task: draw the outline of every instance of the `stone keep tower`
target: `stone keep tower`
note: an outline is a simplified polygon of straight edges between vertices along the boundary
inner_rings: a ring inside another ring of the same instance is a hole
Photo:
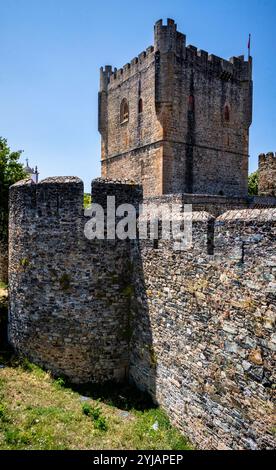
[[[245,61],[243,56],[234,57],[227,61],[191,46],[186,46],[186,36],[177,31],[175,21],[168,19],[165,26],[160,19],[154,26],[154,47],[150,47],[119,70],[107,66],[100,71],[99,114],[99,129],[102,139],[102,176],[109,178],[130,179],[143,184],[144,192],[146,196],[175,193],[217,194],[231,196],[247,196],[249,126],[252,120],[252,59]]]

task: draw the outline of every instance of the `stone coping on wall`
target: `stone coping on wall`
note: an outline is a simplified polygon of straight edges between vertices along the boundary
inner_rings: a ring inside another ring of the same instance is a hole
[[[63,184],[78,183],[83,184],[83,182],[79,177],[73,176],[56,176],[52,177],[49,177],[42,180],[37,184],[59,184],[57,183]]]
[[[26,186],[35,185],[34,181],[32,179],[26,178],[27,179],[20,180],[12,185],[10,188],[11,190],[14,187]]]
[[[239,203],[241,202],[246,203],[251,199],[249,197],[233,196],[226,196],[213,194],[197,193],[172,193],[170,194],[165,194],[157,196],[149,196],[145,197],[145,201],[151,202],[158,201],[162,202],[166,200],[181,199],[185,202],[185,201],[191,201],[197,203],[207,202],[226,203],[230,202]]]
[[[185,221],[190,220],[194,222],[203,222],[216,219],[209,212],[203,211],[192,211],[190,212],[186,212],[178,213],[173,216],[173,221],[177,222],[178,221]],[[166,220],[170,219],[171,214],[170,210],[163,210],[161,213],[157,206],[155,210],[148,212],[140,213],[139,220],[143,221],[153,217],[156,215],[156,219],[161,220],[162,215],[162,221],[166,221]]]
[[[258,221],[262,222],[271,221],[276,221],[276,208],[263,208],[261,209],[251,209],[231,210],[226,212],[221,215],[216,219],[218,222],[223,221]]]
[[[36,183],[31,179],[27,178],[19,181],[15,183],[11,186],[11,188],[20,186],[24,186],[35,185],[37,186],[45,184],[62,184],[79,183],[83,184],[82,180],[78,177],[74,176],[52,176],[54,177],[49,177],[42,180],[38,183]]]
[[[93,188],[93,184],[105,184],[124,185],[135,186],[139,187],[139,186],[134,180],[128,179],[119,179],[103,178],[99,177],[97,178],[92,180],[92,186]]]

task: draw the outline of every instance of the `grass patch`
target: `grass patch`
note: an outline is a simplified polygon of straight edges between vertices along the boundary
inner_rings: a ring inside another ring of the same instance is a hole
[[[137,418],[132,428],[134,442],[136,449],[160,450],[164,449],[179,450],[186,450],[191,449],[191,446],[186,438],[180,434],[178,430],[172,426],[165,412],[159,408],[151,409],[145,412],[135,412],[136,418]]]
[[[3,283],[5,282],[0,281],[0,295],[2,294],[6,295],[7,288],[7,284]]]
[[[191,448],[188,442],[176,429],[172,427],[165,413],[150,402],[149,398],[128,385],[116,386],[107,383],[104,387],[99,387],[88,385],[73,388],[62,379],[54,379],[51,375],[25,359],[1,357],[0,362],[6,366],[0,370],[0,449],[28,450],[35,449],[39,450],[64,449],[109,449],[113,450],[136,449],[178,450]]]
[[[84,414],[92,419],[94,424],[95,428],[100,430],[101,431],[107,431],[108,427],[106,418],[103,416],[101,408],[98,406],[93,406],[87,403],[83,403],[82,410]]]
[[[8,293],[6,284],[2,282],[0,282],[0,349],[2,349],[5,343],[6,346],[7,338],[7,333],[8,311]]]

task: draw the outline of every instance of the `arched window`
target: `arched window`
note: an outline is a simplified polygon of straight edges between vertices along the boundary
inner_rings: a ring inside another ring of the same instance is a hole
[[[139,114],[143,112],[143,101],[141,97],[138,102],[138,112]]]
[[[224,110],[224,120],[227,122],[231,121],[230,120],[230,109],[228,105],[225,105]]]
[[[120,110],[120,122],[122,123],[128,121],[129,117],[129,108],[127,100],[124,98],[121,103]]]
[[[188,99],[188,111],[193,112],[194,110],[194,96],[192,95],[190,95]]]

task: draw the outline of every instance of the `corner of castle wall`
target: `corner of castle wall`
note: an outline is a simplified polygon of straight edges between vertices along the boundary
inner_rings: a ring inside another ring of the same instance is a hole
[[[154,30],[154,47],[155,51],[159,51],[162,53],[166,53],[170,51],[174,51],[175,53],[180,54],[184,51],[186,43],[186,36],[183,34],[177,31],[177,25],[173,19],[168,18],[166,26],[163,23],[163,19],[159,20],[155,23]]]

